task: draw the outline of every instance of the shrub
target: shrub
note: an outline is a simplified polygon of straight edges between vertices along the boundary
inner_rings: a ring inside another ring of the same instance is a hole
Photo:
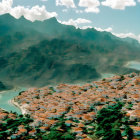
[[[106,108],[102,108],[97,114],[96,122],[95,135],[103,140],[122,140],[123,138],[123,136],[127,136],[127,140],[132,140],[133,136],[133,130],[128,126],[136,123],[128,120],[130,118],[125,116],[126,113],[122,111],[122,107],[124,106],[124,103],[120,102],[117,102],[117,103],[111,106],[108,105]],[[124,130],[124,131],[121,129],[123,126]]]

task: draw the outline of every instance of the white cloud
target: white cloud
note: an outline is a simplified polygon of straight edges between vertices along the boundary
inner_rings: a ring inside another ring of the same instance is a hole
[[[9,13],[13,4],[13,0],[2,0],[2,2],[0,2],[0,14],[2,14]]]
[[[67,6],[65,7],[70,8],[71,7],[72,8],[76,8],[75,4],[73,0],[56,0],[56,6]]]
[[[140,0],[137,1],[140,2]]]
[[[81,29],[85,30],[86,29],[90,29],[94,27],[91,26],[84,26],[79,29]]]
[[[111,33],[118,37],[123,38],[129,37],[137,40],[140,42],[140,35],[136,35],[133,33]]]
[[[81,29],[93,28],[97,30],[97,31],[104,32],[102,31],[110,32],[114,35],[120,38],[124,38],[128,37],[138,40],[140,44],[140,34],[138,35],[133,34],[135,33],[115,33],[112,28],[113,27],[109,27],[105,29],[100,28],[96,27],[88,26],[83,26]]]
[[[81,10],[75,10],[76,13],[83,13],[83,11]]]
[[[32,21],[39,20],[44,21],[42,20],[48,19],[52,17],[54,17],[58,15],[54,12],[48,12],[45,7],[46,6],[40,6],[42,7],[38,6],[38,5],[31,8],[26,8],[22,6],[20,6],[12,7],[13,3],[13,0],[2,0],[2,2],[0,2],[0,15],[7,13],[8,13],[15,17],[16,18],[21,18],[19,17],[23,16],[27,19]]]
[[[85,12],[90,13],[88,12],[99,13],[99,11],[100,11],[98,7],[100,6],[100,4],[99,0],[80,0],[78,5],[81,7],[85,7],[85,9],[86,7]]]
[[[135,6],[136,4],[135,0],[106,0],[102,2],[101,1],[102,5],[110,7],[113,9],[118,9],[123,10],[128,6]]]
[[[109,27],[105,29],[94,27],[97,31],[101,31],[102,32],[103,31],[110,32],[114,35],[120,38],[124,38],[128,37],[138,40],[140,43],[140,35],[136,35],[133,33],[115,33],[112,28],[113,27]]]
[[[114,30],[110,27],[109,27],[105,29],[99,28],[97,27],[93,27],[98,31],[103,32],[104,31],[108,32],[112,32]]]
[[[105,29],[104,29],[97,27],[88,26],[85,26],[81,27],[81,29],[85,29],[92,28],[96,29],[96,30],[101,32],[105,31],[108,32],[112,32],[114,30],[110,27],[109,27]]]
[[[32,21],[36,20],[40,20],[42,21],[49,18],[53,17],[57,15],[55,12],[47,12],[45,6],[40,6],[42,7],[36,6],[32,7],[31,9],[27,8],[25,8],[22,6],[18,6],[16,7],[11,9],[10,14],[16,18],[18,18],[22,16],[22,15],[27,19]]]
[[[115,33],[111,27],[109,27],[105,29],[94,27],[97,31],[101,31],[102,32],[103,31],[110,32],[114,35],[120,38],[124,38],[128,37],[138,40],[140,43],[140,35],[136,35],[133,33]]]
[[[71,19],[67,20],[69,21],[58,21],[61,23],[67,25],[72,25],[76,27],[77,29],[80,24],[86,24],[84,23],[88,24],[86,23],[91,23],[91,21],[86,19],[80,18],[79,18],[75,20]]]

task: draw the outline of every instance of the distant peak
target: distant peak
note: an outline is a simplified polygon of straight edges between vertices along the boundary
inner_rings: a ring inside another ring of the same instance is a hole
[[[57,22],[58,23],[57,19],[55,18],[57,17],[53,17],[45,20],[44,21]]]
[[[24,19],[26,18],[22,15],[19,19],[22,19],[26,20],[28,19]]]
[[[14,17],[8,13],[1,15],[0,16],[0,17],[4,17],[10,19],[8,18],[13,18],[14,20]]]
[[[16,18],[10,14],[9,13],[5,13],[7,14],[0,15],[0,18],[10,19],[15,20],[24,20],[32,22],[28,19],[26,19],[23,15],[21,16],[22,17]],[[32,21],[35,22],[46,22],[50,21],[48,22],[58,23],[57,19],[55,17],[51,17],[53,18],[46,19],[42,21],[38,20]]]

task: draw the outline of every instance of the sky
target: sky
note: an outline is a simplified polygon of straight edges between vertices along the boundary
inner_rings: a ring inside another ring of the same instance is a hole
[[[26,19],[33,21],[38,20],[42,21],[48,19],[52,17],[56,17],[59,22],[63,24],[69,25],[73,25],[77,28],[85,29],[88,28],[95,28],[96,30],[103,31],[107,31],[119,37],[131,37],[137,39],[140,43],[140,0],[0,0],[0,15],[7,13],[9,13],[16,18],[21,18],[19,17],[23,15]]]

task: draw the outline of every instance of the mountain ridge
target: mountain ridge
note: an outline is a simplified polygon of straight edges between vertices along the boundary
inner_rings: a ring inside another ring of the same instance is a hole
[[[22,17],[19,19],[15,19],[8,14],[6,15],[0,16],[0,32],[3,27],[4,22],[5,29],[0,36],[0,77],[2,80],[10,82],[12,80],[14,84],[25,85],[37,86],[41,86],[49,84],[68,83],[81,83],[93,80],[100,78],[102,73],[111,73],[124,74],[132,72],[138,72],[137,70],[126,68],[125,64],[130,61],[140,61],[139,51],[140,53],[140,44],[135,43],[132,41],[126,41],[115,36],[108,32],[100,32],[94,29],[89,29],[83,30],[70,25],[64,25],[58,22],[56,18],[52,18],[44,21],[45,22],[39,21],[31,22]],[[14,20],[10,22],[6,22],[6,20]],[[6,19],[8,15],[10,18]],[[12,25],[9,23],[13,23]]]
[[[7,18],[5,19],[10,19],[10,22],[12,20],[17,21],[18,19],[18,23],[20,21],[24,22],[22,21],[29,23],[33,25],[34,24],[42,23],[43,24],[47,23],[48,25],[48,23],[51,24],[63,25],[65,27],[72,27],[73,29],[87,31],[96,31],[96,32],[110,35],[122,40],[127,41],[128,40],[135,41],[139,43],[137,40],[130,37],[122,38],[120,38],[114,35],[110,32],[104,31],[100,31],[96,30],[93,26],[93,28],[89,28],[85,29],[77,28],[75,26],[71,25],[66,25],[59,22],[58,21],[56,17],[54,17],[41,21],[37,20],[33,21],[33,22],[27,19],[23,16],[21,16],[21,17],[17,19],[12,16],[11,15],[7,13],[8,14],[1,15],[0,17],[0,21],[2,17]]]

